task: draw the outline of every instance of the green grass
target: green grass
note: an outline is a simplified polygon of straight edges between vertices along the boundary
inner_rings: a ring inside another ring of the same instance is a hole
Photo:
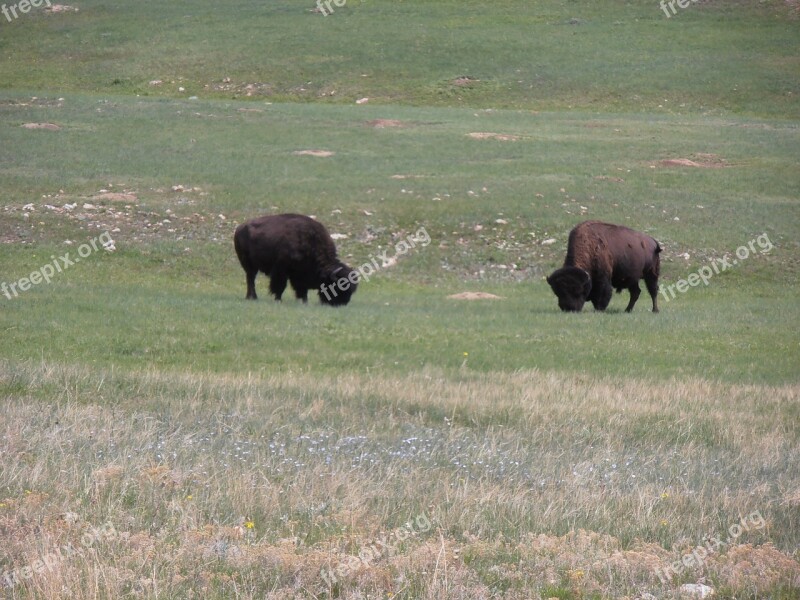
[[[312,12],[314,1],[86,2],[77,11],[48,15],[38,9],[0,27],[0,283],[13,284],[108,230],[115,243],[9,300],[0,293],[0,459],[0,581],[9,573],[107,523],[118,533],[1,592],[10,598],[388,598],[609,598],[674,595],[681,583],[708,582],[721,598],[798,599],[798,428],[800,171],[797,6],[790,2],[694,2],[668,20],[656,2],[350,0],[328,18]],[[235,225],[258,214],[289,211],[313,214],[335,234],[343,260],[357,268],[423,227],[431,239],[363,283],[346,309],[269,300],[266,277],[258,278],[259,302],[245,302],[245,282],[231,245]],[[646,295],[625,315],[626,291],[604,313],[562,314],[543,277],[562,263],[569,229],[585,218],[622,223],[653,235],[662,245],[662,289],[766,236],[773,245],[667,302],[653,315]],[[756,510],[765,522],[665,585],[656,572]],[[328,587],[319,573],[343,563],[421,514],[433,525]],[[468,302],[447,297],[463,291],[491,292],[502,298]],[[663,160],[687,158],[712,168],[671,166]],[[25,123],[55,123],[56,131],[22,128]],[[326,150],[329,157],[297,155],[303,150]]]
[[[77,12],[56,16],[35,12],[3,25],[0,52],[9,57],[0,66],[0,80],[15,89],[85,90],[114,94],[176,95],[182,86],[186,94],[246,97],[250,84],[252,96],[287,101],[352,103],[356,98],[370,97],[373,102],[444,106],[460,105],[544,109],[561,107],[670,113],[735,111],[782,118],[798,116],[798,40],[790,6],[781,1],[696,3],[670,18],[651,0],[592,3],[558,0],[481,2],[457,0],[353,0],[327,17],[312,12],[313,0],[239,0],[222,5],[208,1],[104,3],[98,0],[85,0]],[[463,87],[452,83],[462,75],[477,80]],[[148,85],[153,80],[163,80],[161,87]]]

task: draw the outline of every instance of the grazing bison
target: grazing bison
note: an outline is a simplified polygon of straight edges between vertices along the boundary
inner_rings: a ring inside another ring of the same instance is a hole
[[[661,247],[657,241],[651,237],[626,227],[595,221],[586,221],[573,228],[569,235],[567,254],[563,266],[546,279],[558,299],[559,307],[564,311],[581,311],[586,300],[590,300],[597,311],[606,310],[612,295],[612,287],[618,292],[628,288],[631,297],[625,312],[632,310],[640,294],[639,280],[643,278],[652,300],[653,312],[658,312],[657,299]]]
[[[358,272],[351,269],[337,258],[335,244],[324,226],[310,217],[297,214],[279,214],[256,218],[238,226],[234,235],[234,246],[241,265],[246,274],[247,290],[246,299],[257,299],[255,288],[256,275],[260,271],[270,277],[270,291],[278,302],[290,281],[297,298],[306,303],[308,290],[317,288],[320,302],[334,306],[346,305],[356,290],[358,279]]]

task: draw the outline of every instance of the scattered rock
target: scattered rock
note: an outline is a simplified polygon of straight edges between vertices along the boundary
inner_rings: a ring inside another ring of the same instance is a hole
[[[69,12],[78,12],[80,8],[69,5],[65,5],[55,4],[46,8],[45,9],[45,13],[50,14]]]
[[[369,98],[368,97],[364,97],[356,100],[356,104],[360,104],[359,105],[367,103],[369,100]]]
[[[482,292],[464,292],[460,293],[447,296],[448,299],[463,300],[471,301],[478,300],[489,299],[491,300],[504,299],[503,297],[495,295],[490,293]]]
[[[594,179],[597,180],[609,181],[617,183],[624,183],[624,178],[601,175],[602,176],[595,176]]]
[[[711,587],[701,584],[685,584],[680,587],[679,592],[683,597],[694,598],[708,598],[714,596],[714,591]]]

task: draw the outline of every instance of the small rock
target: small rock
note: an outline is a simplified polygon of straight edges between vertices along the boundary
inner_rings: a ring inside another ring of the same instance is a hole
[[[369,100],[369,98],[368,97],[364,97],[357,100],[356,99],[356,104],[364,104],[368,102]]]
[[[90,203],[84,203],[83,205],[83,209],[88,210],[94,210],[98,208],[94,205]]]
[[[708,598],[714,596],[714,591],[711,587],[701,584],[683,584],[679,590],[682,596],[687,596],[691,598]]]
[[[350,236],[346,235],[348,234],[334,233],[330,235],[331,239],[335,240],[346,239]]]
[[[557,240],[554,238],[550,238],[546,239],[541,242],[541,245],[550,245],[556,242]]]

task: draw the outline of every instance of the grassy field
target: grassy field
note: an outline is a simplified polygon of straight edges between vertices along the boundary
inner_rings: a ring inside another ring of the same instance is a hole
[[[53,15],[38,7],[7,22],[0,12],[0,285],[0,395],[0,598],[454,598],[678,598],[683,584],[708,584],[717,598],[800,599],[800,335],[800,211],[800,42],[796,2],[694,2],[668,19],[655,1],[580,2],[351,0],[324,17],[311,1],[87,2]],[[266,277],[257,280],[261,301],[244,302],[245,282],[231,245],[235,225],[258,214],[290,211],[314,215],[337,235],[340,254],[351,267],[390,257],[344,309],[268,299]],[[663,245],[661,313],[652,314],[645,294],[631,315],[622,312],[628,293],[614,298],[607,313],[562,314],[543,277],[562,264],[569,229],[584,219],[608,220],[646,231]],[[670,299],[667,288],[724,259],[732,266]],[[400,253],[397,244],[422,230],[430,241]],[[469,301],[451,295],[485,291],[499,298]],[[50,282],[19,286],[46,273]]]

